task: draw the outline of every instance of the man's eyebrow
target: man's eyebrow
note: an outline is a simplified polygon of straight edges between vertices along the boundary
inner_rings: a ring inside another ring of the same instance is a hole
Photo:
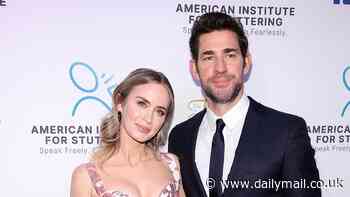
[[[201,53],[200,54],[201,56],[208,55],[213,55],[214,53],[214,51],[210,50],[206,50]]]
[[[237,48],[225,48],[224,51],[224,53],[237,52],[240,50]]]

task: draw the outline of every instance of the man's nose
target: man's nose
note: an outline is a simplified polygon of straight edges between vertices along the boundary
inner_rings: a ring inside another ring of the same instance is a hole
[[[225,58],[223,56],[219,56],[217,59],[216,65],[215,66],[215,70],[220,73],[223,73],[227,71],[227,64]]]

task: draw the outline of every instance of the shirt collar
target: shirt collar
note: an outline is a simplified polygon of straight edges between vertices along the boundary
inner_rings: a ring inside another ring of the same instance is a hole
[[[216,120],[220,118],[222,118],[225,124],[229,129],[233,129],[237,123],[239,121],[243,118],[245,117],[245,112],[247,112],[247,108],[249,107],[249,100],[248,98],[244,93],[238,102],[236,105],[235,105],[221,117],[217,116],[211,109],[207,107],[207,112],[206,117],[208,125],[211,130],[215,132],[216,126]]]

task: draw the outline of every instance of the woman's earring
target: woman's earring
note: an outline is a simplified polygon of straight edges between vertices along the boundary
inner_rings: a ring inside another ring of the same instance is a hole
[[[121,121],[122,114],[119,110],[117,113],[117,117],[119,122]]]

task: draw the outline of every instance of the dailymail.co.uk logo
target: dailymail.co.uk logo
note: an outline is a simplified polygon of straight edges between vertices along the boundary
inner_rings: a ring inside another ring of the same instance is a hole
[[[109,77],[103,72],[100,76],[91,65],[81,62],[75,62],[70,65],[69,72],[69,76],[72,83],[83,95],[74,103],[71,113],[73,117],[79,109],[80,105],[85,102],[93,102],[97,104],[102,105],[106,110],[111,111],[112,109],[108,103],[96,94],[101,91],[101,80],[103,80],[103,84],[107,85],[107,91],[109,96],[111,97],[114,89],[118,85],[112,82],[114,75],[110,75]],[[84,78],[83,76],[84,73]]]

